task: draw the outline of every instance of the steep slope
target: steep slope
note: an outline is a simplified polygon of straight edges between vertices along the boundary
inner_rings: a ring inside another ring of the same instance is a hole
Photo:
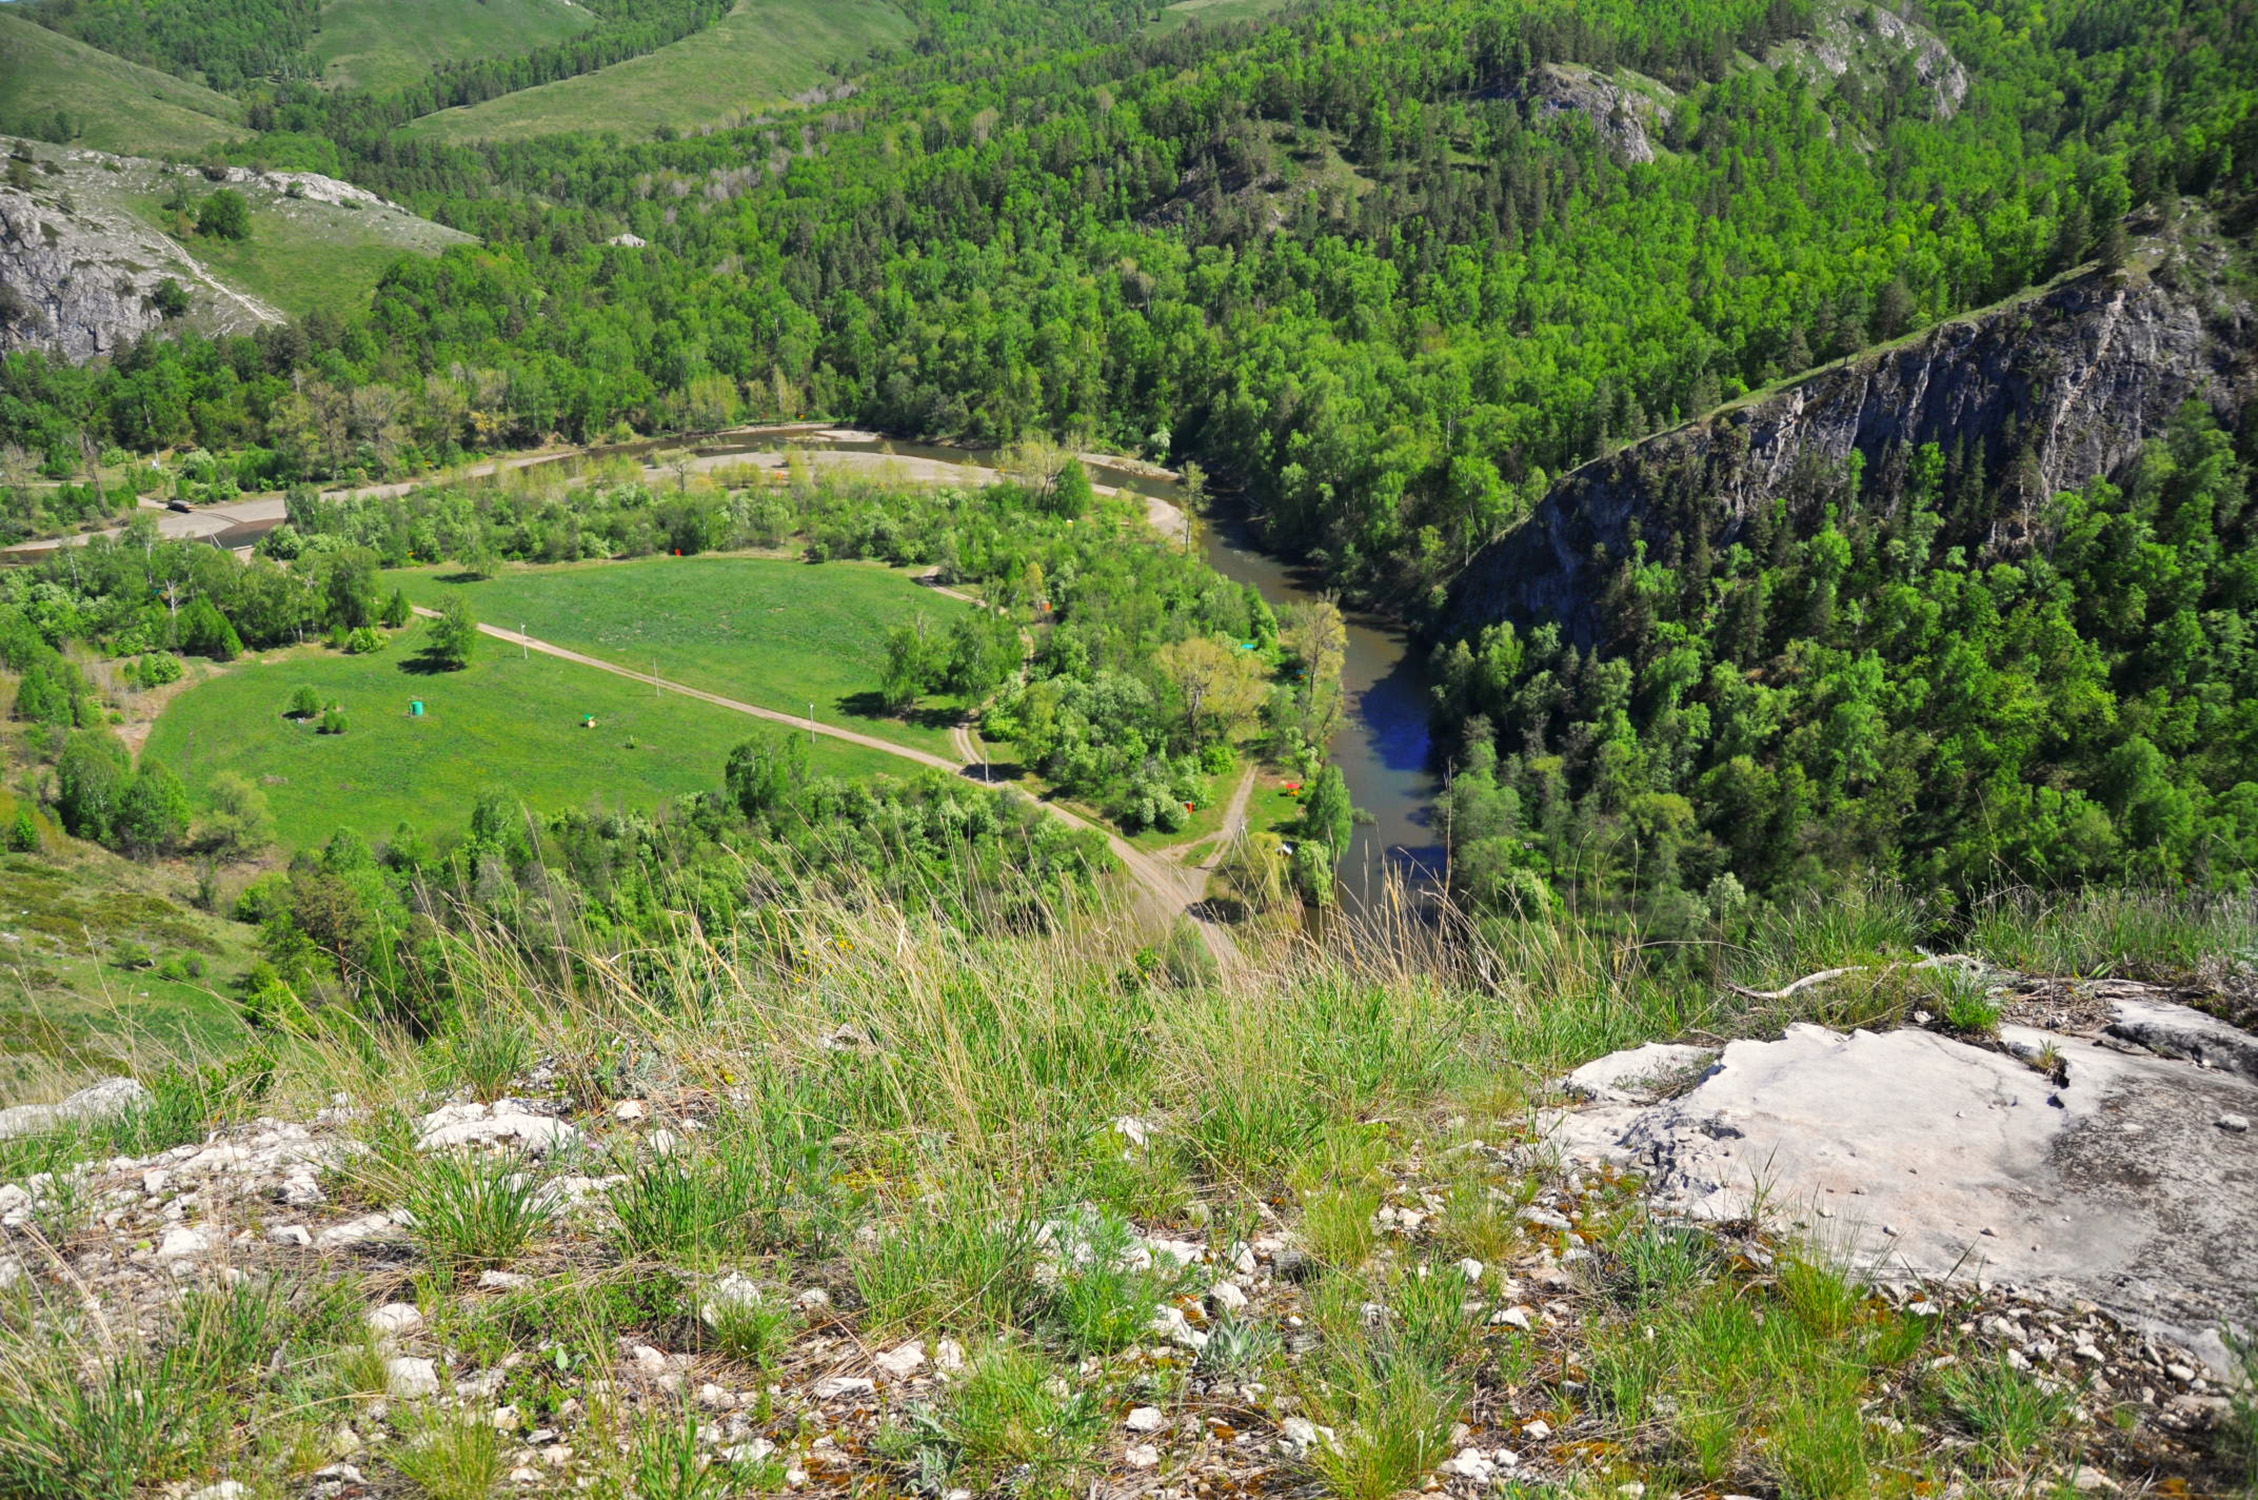
[[[0,131],[49,137],[59,110],[74,138],[85,146],[124,153],[190,151],[240,132],[240,108],[233,100],[193,83],[128,62],[31,22],[0,11]]]
[[[27,188],[0,186],[0,350],[37,347],[76,361],[104,354],[168,321],[155,298],[166,281],[178,283],[188,303],[175,317],[208,331],[237,332],[321,308],[337,311],[365,299],[384,269],[402,252],[432,254],[469,237],[421,219],[352,185],[310,173],[260,173],[231,168],[225,184],[251,203],[251,237],[241,241],[179,237],[178,213],[163,206],[178,191],[192,202],[219,186],[184,168],[98,152],[29,147],[36,163]]]
[[[1988,544],[2010,549],[2027,531],[2030,507],[2061,489],[2119,471],[2187,399],[2203,399],[2230,420],[2253,396],[2254,311],[2228,283],[2232,250],[2210,226],[2190,226],[2179,236],[2143,242],[2123,272],[2086,271],[2033,296],[1942,325],[1648,439],[1564,475],[1525,522],[1478,554],[1453,588],[1452,628],[1463,635],[1500,619],[1527,625],[1558,619],[1571,640],[1590,645],[1598,635],[1598,590],[1636,540],[1659,541],[1679,506],[1717,507],[1726,517],[1714,544],[1729,547],[1755,506],[1798,493],[1802,474],[1838,474],[1854,452],[1863,458],[1867,494],[1889,494],[1910,452],[1922,444],[1967,444],[1999,488]]]

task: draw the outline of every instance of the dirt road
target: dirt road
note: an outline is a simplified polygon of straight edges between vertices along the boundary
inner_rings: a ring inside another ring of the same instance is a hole
[[[606,672],[742,714],[833,738],[977,781],[985,781],[985,764],[973,753],[967,734],[960,726],[956,743],[965,758],[955,761],[869,735],[691,687],[496,626],[481,623],[478,628],[486,636],[570,662]],[[1206,882],[1204,871],[1189,871],[1142,851],[1102,826],[1054,804],[1037,802],[1048,813],[1075,828],[1098,833],[1138,886],[1140,909],[1165,924],[1185,915],[1193,920],[1208,948],[1220,960],[1229,960],[1237,953],[1228,934],[1201,911]],[[436,619],[436,611],[418,606],[417,614]]]

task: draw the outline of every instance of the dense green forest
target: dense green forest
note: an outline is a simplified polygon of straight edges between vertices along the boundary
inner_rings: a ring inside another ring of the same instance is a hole
[[[2015,884],[2058,889],[2114,880],[2246,886],[2258,867],[2258,595],[2247,467],[2204,409],[2192,403],[2122,488],[2101,479],[2056,499],[2037,545],[2011,559],[1985,556],[1980,484],[1933,444],[1916,454],[1903,500],[1863,494],[1857,471],[1818,476],[1783,492],[1727,541],[1721,514],[1696,508],[1652,547],[1642,541],[1606,585],[1604,639],[1581,651],[1550,623],[1523,634],[1502,623],[1444,654],[1437,691],[1465,731],[1464,767],[1444,802],[1458,887],[1484,903],[1634,897],[1652,925],[1680,932],[1733,913],[1747,898],[1824,885],[1843,869],[1900,877],[1917,890],[1976,892]]]
[[[823,412],[904,433],[996,443],[1047,433],[1207,465],[1277,549],[1305,556],[1348,594],[1430,621],[1454,573],[1576,463],[1789,374],[2011,295],[2082,263],[2122,261],[2128,215],[2202,198],[2241,237],[2258,168],[2258,28],[2234,5],[1955,1],[1889,25],[1866,6],[1744,0],[1665,6],[1357,0],[1295,9],[1276,22],[1134,35],[1135,5],[1063,23],[1011,5],[926,7],[913,53],[868,73],[850,107],[676,141],[566,137],[472,148],[398,138],[384,107],[285,87],[260,99],[267,134],[234,154],[305,152],[485,241],[394,269],[365,310],[228,339],[156,338],[82,369],[19,353],[0,366],[0,440],[69,475],[89,443],[142,452],[196,443],[272,483],[411,473],[473,451]],[[2232,568],[2184,558],[2181,592],[2068,570],[2062,557],[1992,557],[1948,532],[1918,569],[1898,494],[1782,514],[1761,548],[1640,563],[1715,586],[1624,583],[1637,597],[1682,588],[1585,656],[1543,636],[1470,643],[1449,662],[1445,716],[1490,722],[1534,849],[1506,863],[1535,877],[1659,891],[1779,890],[1850,860],[1954,888],[2098,876],[2238,879],[2246,747],[2186,706],[2202,695],[2129,664],[2144,630],[2236,608]],[[2034,671],[2010,622],[2080,606],[2128,622],[2122,640],[2076,620],[2103,703],[2048,742],[1914,744],[1931,646],[1875,637],[1883,586],[1913,590],[1990,672]],[[1842,609],[1792,635],[1767,603],[1830,591]],[[2146,745],[2187,807],[2156,823],[2137,766]],[[1620,879],[1576,872],[1575,841],[1641,853]],[[1752,730],[1725,663],[1756,673],[1775,718]],[[1980,458],[1952,475],[1966,507],[1989,503]],[[1633,818],[1636,840],[1583,839],[1591,818]],[[1039,733],[1030,751],[1070,783],[1076,762]],[[1818,743],[1869,714],[1857,754]],[[904,682],[941,681],[947,665],[904,658]],[[1846,68],[1821,67],[1813,40],[1825,27]],[[598,520],[572,548],[620,543]],[[1576,78],[1614,91],[1578,104]]]

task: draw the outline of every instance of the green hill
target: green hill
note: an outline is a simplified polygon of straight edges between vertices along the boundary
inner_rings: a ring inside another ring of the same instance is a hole
[[[46,138],[56,110],[65,113],[77,144],[124,153],[188,152],[241,131],[239,107],[234,101],[193,83],[128,62],[20,18],[0,13],[0,130]]]
[[[408,85],[437,65],[516,55],[571,38],[593,23],[593,15],[565,0],[333,0],[321,10],[321,28],[310,50],[323,67],[323,81],[337,87],[384,91]]]
[[[733,113],[777,105],[823,79],[826,66],[908,38],[911,21],[884,0],[743,0],[717,25],[654,52],[607,68],[428,117],[409,128],[411,134],[450,140],[522,138],[574,130],[615,130],[645,136],[663,126],[686,130],[727,122]]]

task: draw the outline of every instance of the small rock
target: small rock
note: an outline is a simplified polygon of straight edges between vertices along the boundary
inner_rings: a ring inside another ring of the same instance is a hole
[[[875,1390],[875,1381],[866,1377],[832,1376],[816,1382],[810,1393],[816,1401],[827,1401],[850,1395],[858,1396],[872,1394]]]
[[[2219,1129],[2234,1133],[2247,1133],[2251,1127],[2248,1117],[2238,1113],[2224,1113],[2215,1121]]]
[[[1166,1417],[1157,1406],[1141,1406],[1132,1410],[1125,1419],[1123,1424],[1130,1432],[1149,1433],[1159,1431],[1166,1423]]]
[[[1226,1280],[1216,1282],[1209,1290],[1208,1299],[1220,1312],[1236,1312],[1244,1309],[1249,1301],[1247,1295],[1235,1283]]]
[[[615,1119],[625,1122],[635,1121],[645,1118],[648,1112],[647,1106],[642,1100],[629,1099],[620,1101],[613,1107],[612,1114]]]
[[[301,1225],[287,1224],[270,1227],[267,1233],[267,1240],[273,1244],[298,1247],[308,1247],[313,1243],[311,1233]]]
[[[1571,1224],[1566,1217],[1553,1211],[1532,1205],[1520,1211],[1519,1217],[1522,1221],[1538,1227],[1558,1232],[1570,1230]]]
[[[186,1500],[243,1500],[249,1493],[245,1486],[239,1482],[230,1479],[218,1482],[193,1491]]]
[[[639,1371],[652,1374],[663,1373],[668,1367],[664,1353],[651,1345],[636,1345],[631,1348],[630,1357]]]
[[[179,1260],[203,1254],[210,1248],[210,1239],[204,1231],[183,1226],[177,1226],[166,1230],[157,1254],[162,1260]]]
[[[741,1465],[757,1463],[771,1456],[776,1450],[775,1443],[765,1438],[754,1438],[747,1442],[721,1450],[721,1455],[726,1461]]]
[[[390,1303],[371,1310],[365,1316],[365,1321],[370,1330],[381,1336],[395,1336],[413,1331],[424,1323],[423,1315],[415,1305],[403,1303]]]
[[[1197,1351],[1204,1350],[1210,1338],[1207,1334],[1191,1327],[1184,1312],[1179,1308],[1167,1304],[1156,1307],[1148,1326],[1150,1331],[1181,1347]]]
[[[1133,1445],[1124,1453],[1124,1462],[1130,1468],[1140,1470],[1156,1468],[1161,1460],[1158,1449],[1151,1445]]]
[[[725,1410],[732,1404],[729,1392],[717,1384],[710,1381],[701,1385],[697,1393],[698,1404],[709,1410]]]
[[[1152,1128],[1146,1121],[1133,1116],[1123,1116],[1113,1121],[1113,1128],[1127,1140],[1132,1147],[1142,1148],[1148,1144]]]
[[[1527,1331],[1532,1327],[1531,1310],[1523,1305],[1501,1310],[1491,1316],[1490,1322],[1494,1325],[1508,1326]]]
[[[1522,1429],[1523,1435],[1533,1441],[1543,1441],[1551,1436],[1552,1430],[1547,1422],[1539,1419],[1526,1424]]]
[[[490,1413],[489,1422],[498,1431],[509,1431],[521,1426],[521,1415],[518,1407],[513,1404],[507,1404],[496,1408]]]
[[[831,1299],[827,1291],[821,1287],[806,1289],[794,1298],[795,1305],[804,1310],[815,1310],[827,1308],[831,1305]]]
[[[311,1477],[317,1481],[330,1481],[357,1485],[366,1483],[364,1475],[354,1464],[342,1463],[333,1464],[315,1472]]]
[[[1485,1484],[1494,1477],[1496,1470],[1495,1462],[1479,1448],[1465,1446],[1454,1457],[1439,1465],[1440,1472]]]
[[[385,1362],[387,1393],[396,1399],[415,1399],[437,1395],[440,1389],[435,1362],[431,1359],[407,1357],[392,1357]]]
[[[897,1380],[907,1379],[926,1363],[926,1355],[922,1341],[912,1341],[888,1353],[877,1356],[874,1362],[879,1370]]]
[[[1480,1259],[1467,1258],[1457,1263],[1457,1268],[1466,1281],[1471,1284],[1479,1284],[1485,1269]]]
[[[933,1362],[936,1372],[943,1375],[952,1375],[960,1372],[965,1368],[966,1360],[962,1346],[954,1340],[942,1339],[936,1347]]]
[[[663,1159],[670,1157],[679,1149],[681,1144],[680,1137],[670,1130],[661,1128],[652,1132],[649,1138],[650,1148],[654,1155]]]
[[[531,1278],[523,1274],[488,1269],[481,1272],[477,1284],[481,1289],[500,1290],[513,1290],[530,1284]]]
[[[1337,1436],[1332,1428],[1318,1425],[1302,1417],[1288,1417],[1281,1424],[1281,1448],[1287,1458],[1303,1458],[1321,1442],[1330,1449],[1338,1450]]]

